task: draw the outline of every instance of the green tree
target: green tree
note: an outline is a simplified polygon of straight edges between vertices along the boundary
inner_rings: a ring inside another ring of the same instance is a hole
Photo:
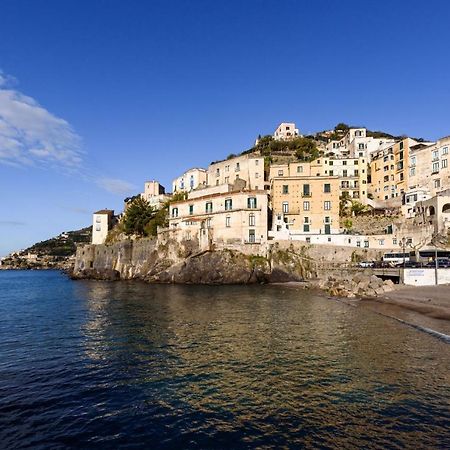
[[[307,138],[298,138],[292,141],[291,141],[295,150],[295,154],[297,158],[302,161],[310,161],[320,156],[320,153],[314,140]]]
[[[123,223],[123,228],[124,232],[128,235],[136,234],[140,236],[146,235],[145,228],[148,223],[155,213],[154,209],[150,206],[149,202],[144,199],[140,196],[134,198],[128,206],[124,214]]]
[[[357,216],[362,214],[368,211],[368,209],[367,205],[365,205],[357,201],[353,201],[351,207],[351,211],[353,215]]]

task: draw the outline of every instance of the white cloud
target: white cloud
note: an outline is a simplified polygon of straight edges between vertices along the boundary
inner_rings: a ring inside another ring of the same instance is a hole
[[[41,106],[33,99],[10,87],[14,79],[0,72],[0,163],[17,166],[26,165],[39,165],[64,167],[72,169],[80,167],[82,160],[81,138],[75,132],[67,121],[54,115]]]
[[[120,179],[112,178],[101,178],[97,183],[100,187],[109,192],[114,194],[121,195],[129,195],[135,193],[136,187],[132,184],[126,181]]]

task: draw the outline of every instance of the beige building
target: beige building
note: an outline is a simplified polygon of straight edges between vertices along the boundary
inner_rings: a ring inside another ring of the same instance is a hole
[[[114,216],[114,210],[99,210],[93,214],[92,239],[92,244],[98,245],[104,243],[106,239],[109,230],[112,228]]]
[[[443,191],[431,198],[423,201],[418,201],[415,205],[415,216],[413,220],[415,225],[420,228],[429,225],[433,226],[434,233],[447,233],[450,229],[450,189]]]
[[[213,243],[220,244],[257,244],[266,242],[267,238],[268,214],[268,193],[263,190],[234,190],[232,185],[222,185],[219,187],[207,188],[200,191],[193,191],[194,195],[186,200],[172,203],[170,207],[169,228],[179,230],[178,240],[188,240],[198,237],[201,248],[209,248]],[[201,191],[202,195],[198,196]]]
[[[159,209],[170,199],[170,195],[165,194],[165,188],[157,181],[153,180],[151,181],[146,181],[144,187],[144,191],[141,195],[144,199],[148,201],[150,205],[154,208]]]
[[[276,140],[290,140],[300,136],[299,131],[296,127],[295,123],[281,123],[274,132],[273,137]]]
[[[180,176],[173,180],[172,185],[173,193],[177,192],[184,191],[188,192],[202,186],[206,186],[207,182],[207,170],[202,168],[192,168],[187,171]]]
[[[261,190],[265,189],[264,165],[264,157],[253,154],[247,154],[217,162],[213,163],[208,167],[207,182],[207,186],[215,186],[223,184],[233,184],[237,178],[246,181],[246,189],[253,190]]]
[[[444,190],[450,188],[450,175],[449,160],[450,136],[440,139],[434,143],[418,143],[411,147],[409,162],[409,189],[421,188],[425,189],[433,196]]]
[[[289,230],[289,233],[324,234],[339,233],[339,181],[338,177],[322,176],[289,176],[287,177],[273,177],[271,187],[271,193],[273,216],[273,231]]]
[[[388,147],[373,154],[370,164],[370,180],[369,191],[372,195],[375,201],[384,203],[387,206],[401,206],[404,194],[408,191],[409,185],[409,161],[410,147],[418,143],[410,138],[405,138]]]
[[[298,162],[281,165],[271,165],[268,179],[271,180],[275,177],[312,176],[325,177],[323,176],[339,177],[339,188],[340,192],[348,192],[350,197],[363,203],[367,203],[368,175],[368,164],[366,158],[336,158],[322,157],[310,162]]]

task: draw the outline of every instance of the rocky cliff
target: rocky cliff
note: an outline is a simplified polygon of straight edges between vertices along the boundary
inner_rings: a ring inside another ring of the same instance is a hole
[[[314,277],[316,273],[316,265],[301,249],[281,249],[272,246],[264,248],[263,254],[245,254],[246,249],[213,249],[206,251],[200,251],[197,242],[193,240],[179,243],[175,241],[160,242],[155,239],[141,239],[136,241],[128,240],[109,245],[86,245],[78,249],[72,278],[86,278],[116,280],[121,279],[141,279],[149,282],[170,283],[219,284],[241,284],[269,282],[297,281]]]

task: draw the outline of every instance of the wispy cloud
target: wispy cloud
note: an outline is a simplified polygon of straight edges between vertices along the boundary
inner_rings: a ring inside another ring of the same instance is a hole
[[[105,177],[98,180],[91,174],[99,172],[88,167],[83,159],[85,155],[82,145],[82,140],[67,121],[53,114],[43,107],[34,99],[25,95],[16,88],[17,80],[0,70],[0,164],[19,167],[39,167],[63,169],[72,173],[76,173],[86,181],[93,182],[106,191],[118,195],[126,195],[134,192],[136,188],[129,182],[116,178]]]
[[[11,165],[35,165],[39,164],[52,165],[73,169],[81,166],[83,153],[81,146],[81,139],[75,132],[67,121],[54,115],[43,107],[39,105],[37,101],[13,88],[13,79],[0,72],[0,163]]]
[[[25,222],[17,221],[0,221],[0,226],[25,226],[26,224]]]
[[[101,178],[97,183],[100,187],[111,193],[119,195],[128,195],[133,193],[136,191],[136,187],[132,184],[124,180],[113,178]]]

